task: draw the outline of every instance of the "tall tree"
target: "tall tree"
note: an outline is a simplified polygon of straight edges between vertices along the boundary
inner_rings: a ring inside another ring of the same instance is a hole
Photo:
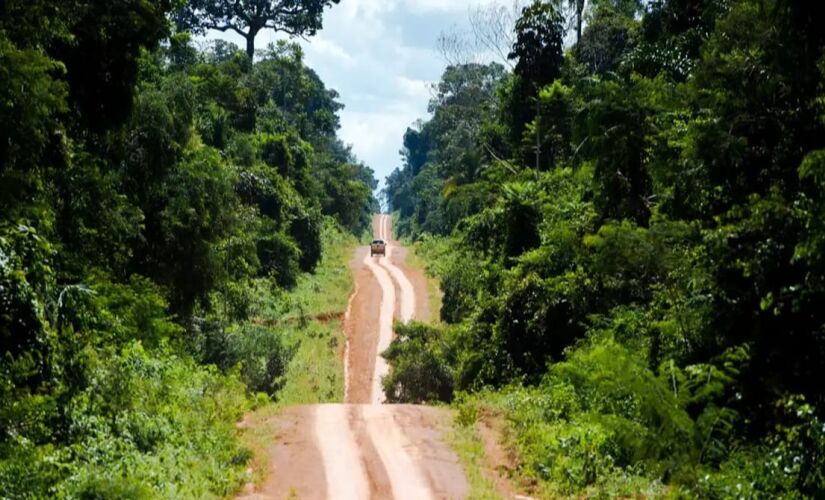
[[[177,21],[179,26],[199,32],[208,30],[233,31],[246,38],[246,52],[250,59],[254,56],[256,35],[263,29],[271,29],[295,36],[314,35],[322,26],[323,8],[339,3],[340,0],[191,0],[178,12]]]
[[[563,45],[564,30],[563,19],[556,4],[535,0],[532,4],[524,8],[521,16],[516,24],[516,41],[508,57],[517,61],[514,70],[514,77],[508,88],[504,89],[505,103],[502,107],[504,121],[508,126],[511,146],[518,148],[526,125],[536,119],[539,104],[536,98],[541,88],[551,83],[559,77],[564,60]],[[537,169],[540,162],[540,145],[536,143],[535,147],[523,148],[520,156],[526,163],[529,150],[533,150]]]
[[[577,35],[576,40],[577,44],[581,40],[582,34],[583,20],[586,0],[568,0],[568,2],[575,10],[576,34]]]
[[[521,18],[516,22],[516,41],[508,58],[517,60],[515,71],[516,75],[532,83],[537,89],[550,83],[558,77],[563,60],[563,20],[556,6],[536,0],[529,6],[523,9]]]

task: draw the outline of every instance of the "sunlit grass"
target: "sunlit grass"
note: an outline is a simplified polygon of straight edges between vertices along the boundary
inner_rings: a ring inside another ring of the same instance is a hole
[[[283,320],[289,325],[285,333],[289,342],[300,342],[298,348],[288,367],[285,385],[279,395],[278,402],[283,405],[341,402],[344,396],[344,385],[343,347],[346,341],[342,328],[342,320],[353,285],[352,276],[348,265],[358,241],[353,236],[327,230],[324,234],[324,251],[323,258],[315,273],[301,277],[297,287],[290,295],[290,309]]]
[[[481,437],[473,425],[466,426],[453,424],[452,429],[447,435],[448,443],[458,456],[462,465],[469,487],[468,500],[493,500],[502,498],[497,494],[494,483],[482,472],[481,466],[485,461],[485,450]]]
[[[442,293],[440,280],[428,267],[427,262],[422,255],[422,245],[419,243],[414,243],[404,242],[409,250],[406,260],[406,265],[411,268],[424,272],[427,277],[427,285],[428,303],[430,314],[430,324],[440,324],[440,313],[442,305],[443,291]]]
[[[326,227],[323,234],[323,258],[315,273],[303,275],[295,289],[287,293],[271,292],[262,286],[258,288],[258,304],[254,321],[265,323],[279,331],[287,344],[296,347],[284,376],[284,385],[273,402],[259,400],[259,406],[245,418],[241,439],[244,445],[253,452],[251,481],[258,484],[264,480],[269,469],[269,455],[267,450],[279,438],[277,426],[266,424],[285,408],[294,405],[343,402],[344,396],[344,384],[343,347],[345,343],[342,321],[353,284],[348,264],[359,241],[354,237]]]

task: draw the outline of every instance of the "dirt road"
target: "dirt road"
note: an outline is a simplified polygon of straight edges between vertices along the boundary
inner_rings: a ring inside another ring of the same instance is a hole
[[[391,217],[379,214],[374,220],[374,235],[388,242],[386,257],[370,257],[368,247],[359,248],[350,264],[355,280],[355,288],[346,313],[345,327],[348,340],[345,354],[346,378],[346,404],[304,406],[289,408],[272,423],[279,428],[279,439],[271,448],[271,469],[266,483],[257,491],[241,498],[359,499],[457,499],[467,497],[468,486],[457,457],[443,442],[442,433],[449,425],[450,415],[444,410],[423,406],[383,404],[381,378],[390,369],[379,353],[388,347],[392,339],[393,320],[429,319],[426,280],[421,273],[405,267],[406,250],[391,238]]]

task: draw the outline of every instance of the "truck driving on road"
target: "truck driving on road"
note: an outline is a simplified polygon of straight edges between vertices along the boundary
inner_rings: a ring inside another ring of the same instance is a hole
[[[383,240],[377,239],[373,240],[370,246],[370,256],[378,255],[385,256],[386,252],[386,244]]]

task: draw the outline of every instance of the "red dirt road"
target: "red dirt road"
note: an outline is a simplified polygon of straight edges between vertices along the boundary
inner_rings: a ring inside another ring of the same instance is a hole
[[[403,265],[407,251],[391,238],[391,217],[379,214],[374,221],[375,236],[388,242],[386,257],[370,257],[367,247],[358,248],[350,264],[356,285],[345,317],[345,329],[348,340],[345,354],[346,378],[346,403],[292,407],[268,423],[277,427],[279,438],[270,449],[271,469],[266,482],[259,490],[241,497],[248,499],[270,498],[331,499],[458,499],[467,497],[468,487],[464,473],[455,454],[442,440],[442,432],[449,427],[450,416],[446,410],[422,406],[384,404],[380,381],[390,368],[378,354],[392,341],[393,320],[428,319],[426,279],[418,272],[412,272]]]

